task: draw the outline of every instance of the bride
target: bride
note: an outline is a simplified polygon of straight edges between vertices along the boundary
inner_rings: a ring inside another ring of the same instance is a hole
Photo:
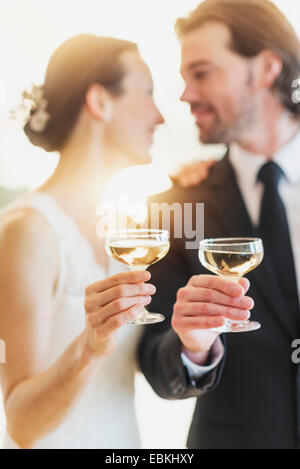
[[[125,324],[136,317],[139,308],[150,303],[155,288],[149,284],[150,274],[146,272],[114,272],[105,253],[103,242],[96,236],[97,208],[105,182],[117,171],[131,165],[150,162],[149,151],[155,127],[164,121],[153,100],[151,74],[142,60],[135,44],[117,39],[80,35],[69,40],[60,46],[50,59],[43,88],[34,88],[30,96],[33,101],[33,106],[24,130],[31,142],[47,151],[59,151],[59,163],[54,173],[41,187],[20,197],[2,212],[0,230],[0,292],[1,298],[0,329],[7,346],[7,365],[0,365],[0,376],[7,422],[4,448],[139,448],[139,440],[134,408],[134,394],[135,349],[140,328]],[[91,299],[98,294],[98,307],[91,307]]]

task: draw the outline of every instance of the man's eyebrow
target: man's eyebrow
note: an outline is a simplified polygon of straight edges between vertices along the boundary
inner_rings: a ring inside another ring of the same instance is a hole
[[[205,66],[212,66],[214,65],[210,62],[205,60],[200,60],[198,61],[194,61],[187,65],[185,65],[180,69],[180,73],[183,77],[184,71],[184,70],[188,71],[192,71],[198,67]]]
[[[212,64],[208,61],[202,60],[198,60],[200,61],[196,61],[189,64],[188,67],[189,69],[193,69],[198,67],[199,66],[205,66],[210,65]]]

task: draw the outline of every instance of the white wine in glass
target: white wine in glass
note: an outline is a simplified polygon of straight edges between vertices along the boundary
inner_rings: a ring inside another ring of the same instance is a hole
[[[262,261],[264,256],[264,252],[262,240],[258,238],[223,238],[219,239],[207,239],[200,242],[199,255],[200,261],[205,268],[218,275],[229,280],[238,282],[246,274],[257,267]],[[252,321],[237,321],[226,319],[225,324],[221,327],[210,330],[217,332],[244,332],[256,330],[261,327],[260,323]]]
[[[106,236],[105,247],[107,254],[114,259],[128,266],[131,271],[145,271],[151,265],[157,262],[166,256],[170,248],[169,233],[165,230],[147,230],[142,229],[138,230],[121,230],[109,231]],[[138,317],[129,324],[136,324],[140,325],[160,322],[165,319],[163,315],[156,313],[149,313],[145,308],[141,307]]]

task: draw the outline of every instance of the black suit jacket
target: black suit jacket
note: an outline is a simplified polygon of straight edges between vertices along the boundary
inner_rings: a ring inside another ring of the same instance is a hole
[[[185,250],[185,239],[171,239],[172,246],[168,257],[151,267],[152,281],[158,288],[151,304],[151,311],[160,312],[167,317],[166,322],[146,326],[138,350],[138,356],[141,369],[157,394],[165,399],[182,399],[194,396],[198,398],[188,439],[188,448],[297,448],[299,440],[300,409],[300,382],[298,368],[292,361],[292,341],[300,336],[300,316],[290,312],[270,264],[270,259],[266,258],[258,268],[247,275],[251,283],[249,294],[255,301],[252,317],[262,323],[260,331],[222,335],[226,353],[219,367],[195,384],[191,380],[180,358],[181,348],[179,339],[171,327],[171,318],[178,288],[184,286],[193,274],[207,273],[200,264],[197,250]],[[250,236],[254,234],[252,225],[237,184],[233,168],[227,155],[212,170],[209,178],[196,188],[182,189],[175,187],[170,191],[151,200],[155,202],[205,203],[205,237]]]

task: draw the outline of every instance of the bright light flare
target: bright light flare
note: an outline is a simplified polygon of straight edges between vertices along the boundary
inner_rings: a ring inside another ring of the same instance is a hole
[[[120,212],[125,213],[138,224],[142,223],[146,220],[147,214],[147,198],[152,195],[158,193],[168,190],[172,185],[171,181],[167,175],[158,164],[152,164],[150,165],[136,166],[122,170],[110,181],[104,193],[98,209],[98,214],[103,213],[103,207]]]

